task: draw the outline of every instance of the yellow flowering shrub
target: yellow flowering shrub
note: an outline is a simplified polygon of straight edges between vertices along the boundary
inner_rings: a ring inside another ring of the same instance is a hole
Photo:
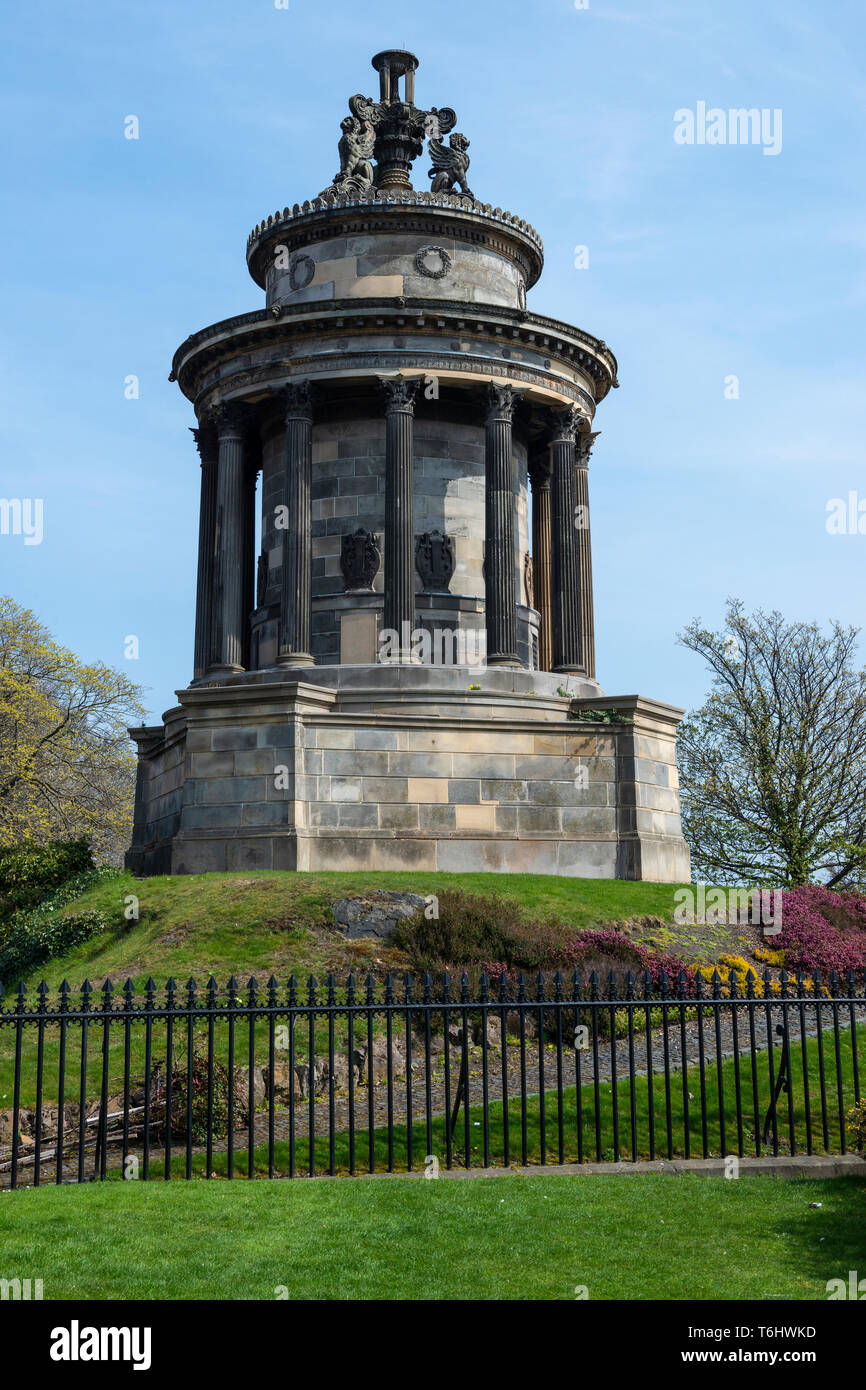
[[[753,978],[752,993],[755,999],[765,998],[766,985],[756,970],[744,957],[729,953],[722,953],[716,965],[706,965],[698,967],[698,973],[707,984],[712,986],[713,975],[717,972],[720,980],[720,994],[722,998],[731,998],[731,975],[735,974],[736,995],[745,997],[747,993],[749,974]],[[779,981],[774,980],[769,983],[769,996],[774,997],[781,997],[781,985]],[[814,983],[809,979],[804,981],[805,993],[814,993]],[[796,981],[791,977],[787,993],[792,994],[797,988]],[[822,986],[822,994],[829,994],[828,990]]]
[[[775,950],[768,947],[759,947],[754,951],[754,955],[757,960],[768,966],[780,968],[784,966],[785,962],[785,952],[779,948]]]
[[[866,1099],[861,1099],[847,1112],[847,1126],[850,1137],[861,1150],[866,1144]]]

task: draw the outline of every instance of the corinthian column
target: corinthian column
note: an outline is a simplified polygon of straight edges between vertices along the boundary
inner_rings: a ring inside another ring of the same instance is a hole
[[[552,500],[552,536],[553,540],[552,603],[553,670],[565,673],[583,674],[585,670],[581,638],[581,595],[577,535],[575,445],[579,416],[577,411],[572,408],[551,412]]]
[[[518,397],[511,387],[491,383],[488,389],[485,444],[485,604],[488,665],[518,665],[516,623],[516,579],[514,563],[514,513],[515,501],[512,483],[512,419]]]
[[[247,477],[244,456],[244,437],[246,429],[246,411],[242,405],[231,403],[217,406],[210,416],[218,436],[217,489],[214,560],[214,609],[213,614],[214,646],[207,675],[231,674],[243,670],[244,626],[249,616],[244,612],[244,579],[246,500]]]
[[[532,493],[532,544],[535,605],[539,612],[539,670],[550,671],[553,664],[551,594],[552,587],[551,558],[551,468],[550,451],[546,450],[543,454],[534,459],[529,470]]]
[[[384,597],[383,627],[397,635],[395,661],[411,662],[411,635],[414,629],[415,609],[414,568],[414,409],[419,380],[381,378],[386,400],[385,519]]]
[[[287,515],[282,537],[282,577],[279,648],[276,663],[282,666],[308,666],[314,664],[311,652],[311,577],[312,555],[311,517],[312,455],[312,413],[309,382],[303,381],[286,386],[281,393],[285,409],[285,440],[284,495]]]
[[[585,676],[594,680],[596,672],[594,628],[594,612],[588,482],[588,464],[591,451],[598,436],[597,433],[578,433],[576,444],[576,503],[575,522],[577,530],[578,567],[579,575],[581,646]]]
[[[215,532],[217,493],[218,443],[216,430],[210,426],[203,426],[192,430],[201,461],[201,481],[194,650],[194,679],[200,679],[213,661],[213,589]]]

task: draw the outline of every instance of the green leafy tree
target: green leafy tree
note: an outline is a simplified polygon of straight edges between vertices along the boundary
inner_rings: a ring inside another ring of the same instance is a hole
[[[679,642],[705,659],[712,673],[711,691],[704,705],[682,723],[678,741],[684,833],[691,846],[695,874],[709,881],[771,887],[822,881],[832,886],[861,887],[866,881],[866,670],[855,667],[856,630],[834,623],[823,633],[815,623],[787,623],[778,612],[746,614],[740,601],[728,601],[726,631],[713,633],[694,621],[680,635]]]
[[[61,838],[88,837],[100,858],[116,860],[130,835],[136,762],[127,735],[127,724],[142,722],[141,687],[102,663],[87,664],[57,643],[31,612],[7,597],[0,597],[0,848],[23,843],[42,845]]]

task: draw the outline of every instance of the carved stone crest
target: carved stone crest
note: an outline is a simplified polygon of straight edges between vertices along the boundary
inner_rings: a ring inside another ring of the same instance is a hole
[[[378,536],[360,527],[353,533],[342,537],[340,564],[346,591],[370,590],[382,564]]]
[[[440,592],[446,591],[454,572],[456,560],[453,538],[437,530],[415,536],[415,564],[424,589]]]

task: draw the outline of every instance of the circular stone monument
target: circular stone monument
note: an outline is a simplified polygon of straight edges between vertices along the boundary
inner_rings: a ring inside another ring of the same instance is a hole
[[[375,56],[379,97],[352,96],[340,127],[338,172],[319,196],[268,215],[249,235],[246,260],[266,306],[196,332],[177,349],[171,373],[196,411],[201,490],[193,678],[159,726],[131,730],[140,750],[134,837],[127,864],[138,873],[261,868],[399,868],[518,871],[688,880],[688,855],[679,824],[674,734],[681,711],[641,697],[606,698],[596,680],[588,485],[595,408],[616,384],[617,361],[605,343],[579,328],[529,312],[526,299],[544,267],[541,238],[525,220],[477,199],[469,187],[470,145],[452,109],[415,107],[415,55],[392,50]],[[426,146],[430,188],[413,188],[412,168]]]

